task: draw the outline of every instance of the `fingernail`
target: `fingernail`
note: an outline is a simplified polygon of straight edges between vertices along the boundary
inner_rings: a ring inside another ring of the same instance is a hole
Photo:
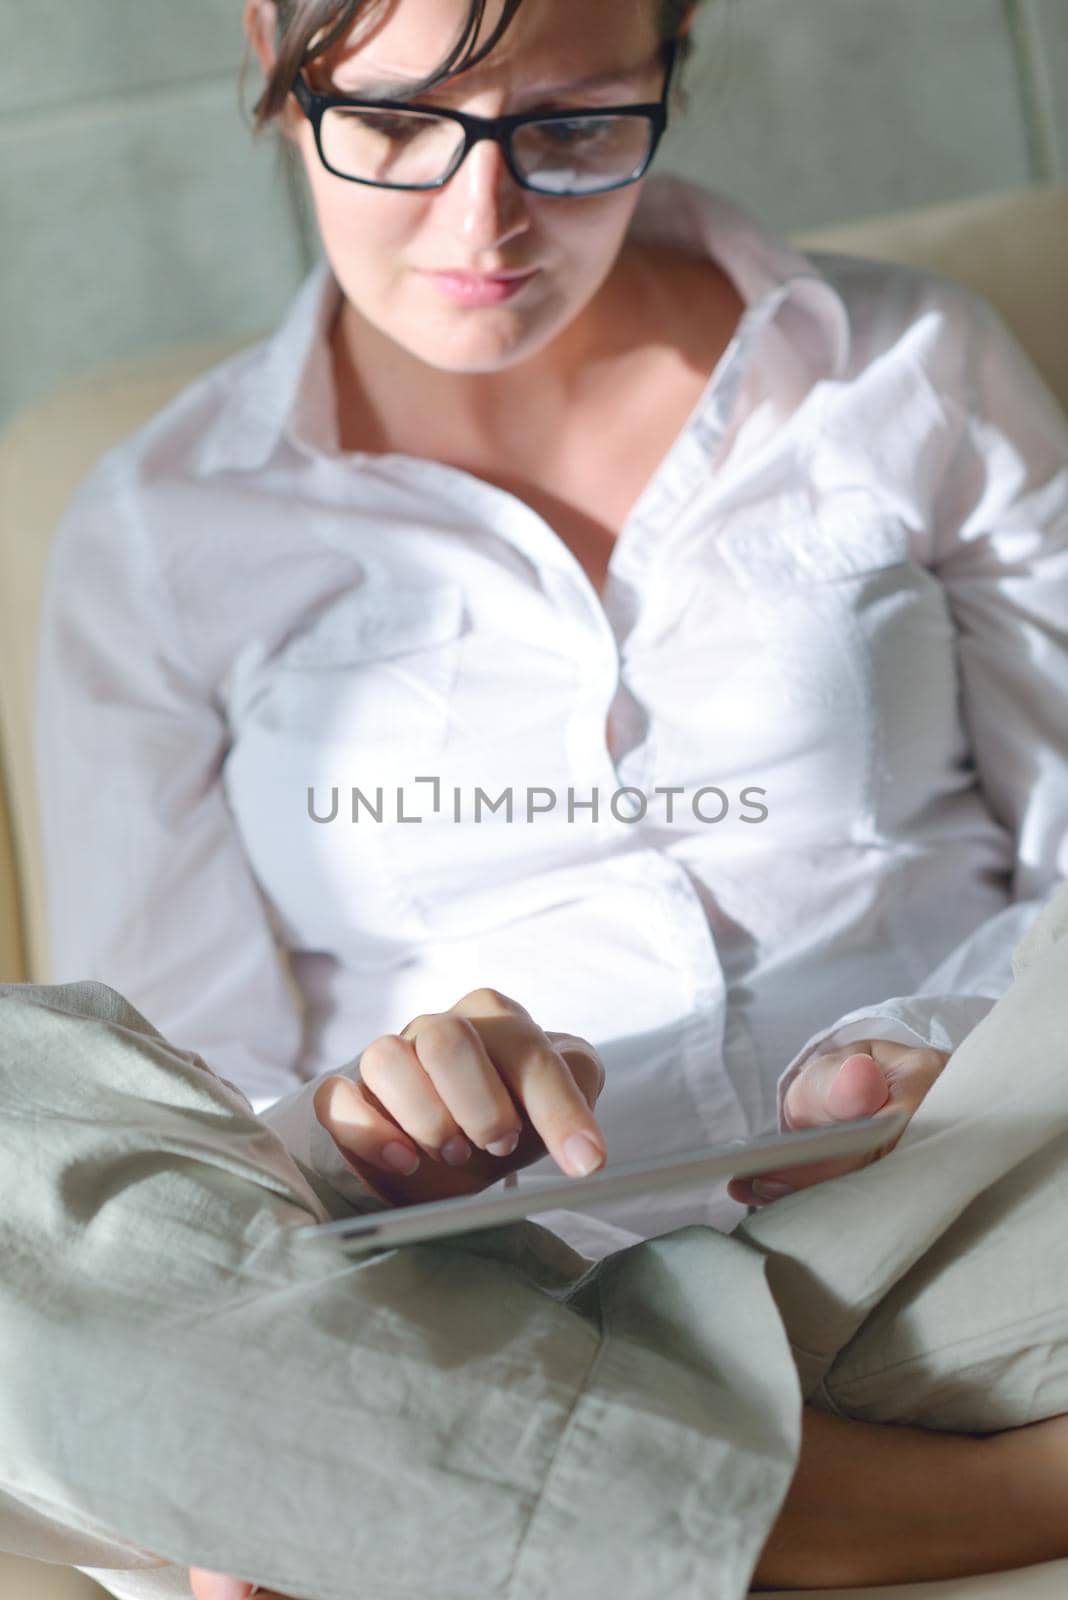
[[[771,1201],[796,1192],[792,1185],[780,1181],[753,1179],[751,1185],[753,1192],[762,1200]]]
[[[588,1175],[601,1165],[603,1153],[588,1135],[576,1134],[569,1137],[564,1143],[563,1152],[566,1161],[574,1175]]]
[[[519,1130],[486,1145],[487,1151],[497,1157],[505,1157],[514,1152],[518,1145],[520,1137]]]
[[[468,1141],[459,1134],[449,1139],[441,1148],[441,1154],[445,1162],[451,1166],[459,1166],[464,1164],[471,1158],[472,1148]]]
[[[420,1158],[406,1147],[397,1142],[392,1142],[383,1147],[380,1158],[387,1167],[402,1174],[409,1175],[417,1170],[420,1164]]]

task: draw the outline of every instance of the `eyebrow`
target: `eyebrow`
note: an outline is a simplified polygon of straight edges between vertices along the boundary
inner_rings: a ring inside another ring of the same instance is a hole
[[[555,85],[533,85],[528,92],[532,95],[550,96],[587,89],[603,87],[626,86],[649,66],[647,61],[628,68],[612,69],[591,75],[586,78]],[[378,99],[403,99],[420,80],[416,78],[368,80],[359,84],[338,89],[339,93],[355,98]],[[448,80],[436,88],[446,89],[452,80]],[[427,94],[435,91],[426,89]]]

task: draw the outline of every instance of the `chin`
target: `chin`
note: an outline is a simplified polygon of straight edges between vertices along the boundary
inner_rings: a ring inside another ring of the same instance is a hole
[[[499,373],[519,365],[549,346],[566,325],[555,322],[547,326],[519,327],[504,324],[476,326],[473,321],[465,326],[461,324],[427,331],[422,339],[413,338],[411,322],[393,335],[415,358],[438,370],[470,375]]]
[[[408,346],[410,353],[426,365],[440,371],[462,375],[488,375],[505,371],[520,364],[531,352],[525,349],[489,356],[472,353],[468,357],[458,352],[448,353],[438,350],[425,350]]]

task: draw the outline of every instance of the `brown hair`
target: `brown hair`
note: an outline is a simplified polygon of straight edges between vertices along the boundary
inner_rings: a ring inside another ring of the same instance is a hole
[[[371,21],[391,0],[274,0],[277,15],[276,60],[263,92],[252,109],[257,133],[282,112],[299,71],[345,38],[360,15],[367,15]],[[473,51],[485,14],[487,0],[469,0],[468,16],[457,44],[429,77],[411,87],[413,99],[482,61],[502,38],[524,0],[503,0],[503,11],[496,27],[478,51]],[[684,15],[700,0],[652,0],[659,8],[662,38],[675,38]],[[679,41],[679,62],[684,63],[693,48],[688,34]]]

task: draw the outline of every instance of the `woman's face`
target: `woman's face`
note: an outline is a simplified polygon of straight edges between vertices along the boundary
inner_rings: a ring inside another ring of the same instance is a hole
[[[503,371],[546,347],[578,318],[611,273],[639,197],[641,182],[601,195],[565,198],[536,195],[514,183],[499,147],[487,140],[474,146],[458,173],[441,189],[418,192],[380,190],[335,177],[320,163],[311,126],[290,99],[286,126],[301,150],[326,255],[353,311],[414,356],[437,369],[470,373]],[[603,106],[659,100],[664,76],[655,0],[525,0],[502,40],[481,64],[417,99],[489,118],[515,112]],[[308,70],[313,89],[356,95],[376,80],[427,77],[454,45],[467,12],[467,0],[399,0],[371,32],[359,20],[350,39]],[[510,299],[490,306],[457,303],[430,274],[451,271],[464,273],[536,273]],[[480,43],[500,16],[500,0],[490,0]],[[269,43],[249,25],[262,60],[269,63]],[[587,86],[583,80],[610,74],[619,81]]]

